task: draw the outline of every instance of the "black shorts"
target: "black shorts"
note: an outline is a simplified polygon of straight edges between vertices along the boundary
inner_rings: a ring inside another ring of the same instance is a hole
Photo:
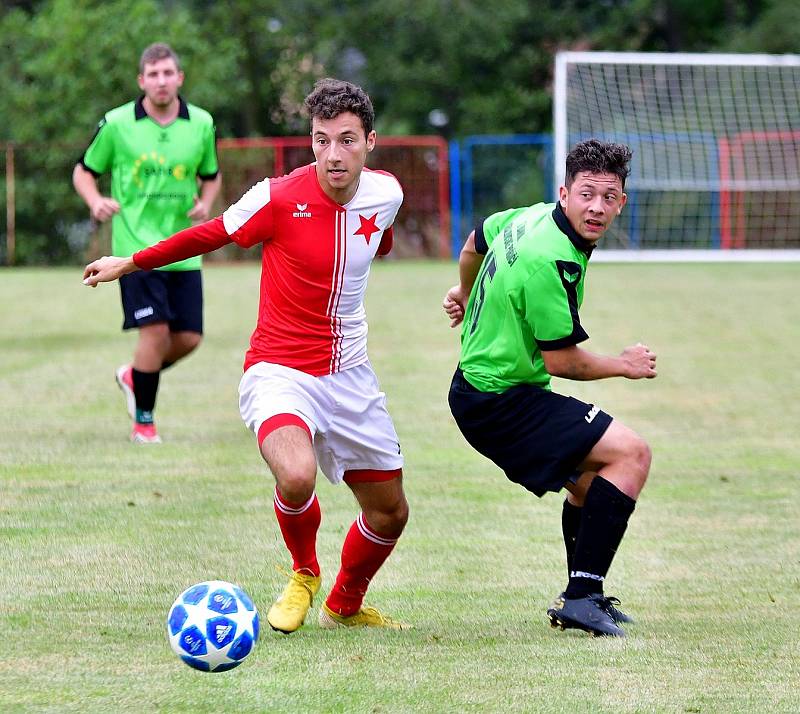
[[[189,331],[203,334],[203,300],[201,270],[183,271],[153,271],[138,271],[122,276],[119,280],[124,317],[123,330],[132,329],[159,322],[167,322],[171,332]]]
[[[457,368],[449,393],[450,408],[460,430],[470,445],[503,469],[509,479],[541,497],[548,491],[558,491],[569,481],[574,479],[578,467],[611,424],[612,417],[592,405],[528,384],[517,385],[500,394],[480,392],[465,379],[461,370]]]

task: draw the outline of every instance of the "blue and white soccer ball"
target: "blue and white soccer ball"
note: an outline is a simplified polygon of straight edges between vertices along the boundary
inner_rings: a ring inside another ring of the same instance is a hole
[[[228,582],[216,580],[202,582],[192,586],[180,594],[170,609],[167,621],[167,627],[170,644],[174,653],[189,666],[202,671],[219,672],[237,667],[251,652],[259,637],[259,616],[251,599],[241,588]]]

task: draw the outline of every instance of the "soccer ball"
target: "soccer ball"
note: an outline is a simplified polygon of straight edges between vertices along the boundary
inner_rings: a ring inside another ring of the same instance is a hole
[[[167,628],[170,645],[175,654],[192,668],[208,672],[217,672],[229,670],[238,666],[250,653],[259,636],[259,616],[251,599],[241,588],[228,582],[215,580],[202,582],[190,587],[180,594],[171,607],[167,620]]]

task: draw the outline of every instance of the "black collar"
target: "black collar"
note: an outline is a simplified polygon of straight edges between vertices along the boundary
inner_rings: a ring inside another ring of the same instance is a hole
[[[555,222],[559,229],[566,235],[576,248],[587,255],[587,258],[591,257],[592,252],[596,246],[594,243],[583,238],[575,231],[561,207],[560,203],[556,202],[552,215]]]
[[[149,116],[145,110],[143,105],[144,95],[142,95],[136,100],[135,107],[135,117],[136,121],[143,119]],[[188,120],[190,119],[188,106],[180,95],[178,96],[179,106],[178,118]]]

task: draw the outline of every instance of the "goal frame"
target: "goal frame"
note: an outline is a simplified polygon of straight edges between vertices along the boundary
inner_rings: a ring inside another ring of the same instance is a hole
[[[584,51],[561,51],[556,54],[554,70],[553,101],[554,160],[553,192],[556,197],[564,179],[564,165],[569,148],[567,117],[568,65],[573,64],[612,64],[682,66],[800,67],[800,55],[793,54],[774,55],[770,54],[720,53],[667,53]],[[597,257],[605,252],[605,259],[682,261],[702,258],[707,260],[800,261],[800,249],[736,250],[741,244],[740,236],[728,226],[730,240],[724,241],[719,249],[706,250],[676,249],[636,250],[632,249],[599,251]],[[722,200],[730,200],[727,187],[721,186]],[[630,255],[639,253],[638,258]]]

